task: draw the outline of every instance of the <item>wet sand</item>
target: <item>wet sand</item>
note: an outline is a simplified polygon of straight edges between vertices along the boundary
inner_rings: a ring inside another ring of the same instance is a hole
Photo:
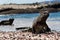
[[[56,32],[45,33],[41,34],[32,34],[31,32],[27,32],[17,31],[11,32],[13,31],[7,32],[0,31],[0,40],[60,40],[60,33]]]

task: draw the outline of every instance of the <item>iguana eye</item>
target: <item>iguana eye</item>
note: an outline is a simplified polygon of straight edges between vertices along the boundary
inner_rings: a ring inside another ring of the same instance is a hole
[[[48,13],[43,13],[45,15]]]
[[[46,14],[45,12],[44,14]]]

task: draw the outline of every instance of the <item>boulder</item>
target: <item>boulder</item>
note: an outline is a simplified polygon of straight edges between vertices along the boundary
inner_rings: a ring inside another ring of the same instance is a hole
[[[32,26],[32,32],[35,33],[39,33],[37,34],[41,33],[50,32],[51,31],[47,24],[46,25],[46,21],[49,16],[49,12],[47,11],[42,11],[44,12],[40,12],[40,16],[38,16],[36,20],[34,22]]]
[[[0,22],[0,25],[12,25],[12,24],[14,20],[15,19],[11,19],[7,20],[4,20]]]

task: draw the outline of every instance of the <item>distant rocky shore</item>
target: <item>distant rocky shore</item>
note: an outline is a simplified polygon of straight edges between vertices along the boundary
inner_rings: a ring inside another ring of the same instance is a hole
[[[35,13],[39,13],[41,11],[45,11],[46,9],[40,9],[42,10],[38,9],[9,9],[8,7],[7,11],[5,8],[4,10],[0,10],[0,14],[22,14],[27,13],[29,14],[32,13],[30,14]],[[47,11],[52,12],[56,12],[60,11],[60,8],[57,9],[53,8],[48,8],[47,7]]]
[[[0,10],[0,14],[15,14],[19,13],[19,14],[23,13],[21,14],[28,13],[38,13],[40,11],[37,9],[18,9],[8,8],[6,9]]]
[[[44,6],[38,7],[38,6],[35,8],[31,7],[31,8],[22,9],[24,8],[20,9],[8,8],[6,8],[0,9],[0,14],[14,14],[21,13],[19,14],[24,13],[39,13],[41,11],[45,11],[46,10],[50,12],[55,12],[60,11],[60,2],[59,4],[55,4]],[[34,7],[35,7],[35,6],[34,5]]]

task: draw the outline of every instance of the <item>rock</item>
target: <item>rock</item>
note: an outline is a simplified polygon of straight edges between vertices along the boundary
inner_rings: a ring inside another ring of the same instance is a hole
[[[18,27],[20,28],[16,28],[16,30],[21,30],[23,32],[28,32],[26,31],[31,32],[32,32],[32,28],[30,27]]]
[[[7,20],[4,20],[0,22],[0,25],[12,25],[12,24],[14,20],[15,19],[11,19]]]
[[[43,33],[51,31],[47,24],[46,25],[46,21],[49,16],[49,12],[47,11],[43,11],[45,12],[42,12],[41,11],[40,16],[38,16],[38,17],[35,21],[32,26],[32,32],[35,33]]]

